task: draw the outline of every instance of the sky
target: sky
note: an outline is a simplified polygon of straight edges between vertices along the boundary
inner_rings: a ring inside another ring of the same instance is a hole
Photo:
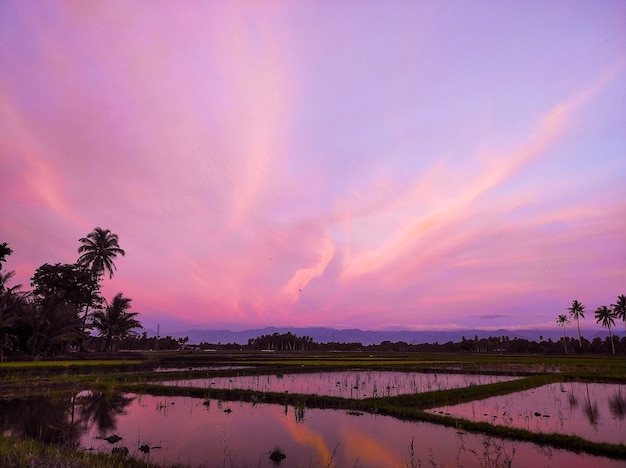
[[[197,328],[238,330],[269,326],[383,329],[479,329],[556,327],[555,320],[576,298],[587,307],[583,327],[596,327],[592,311],[626,293],[626,1],[485,1],[185,1],[29,2],[6,0],[0,3],[0,239],[15,251],[4,265],[27,290],[34,271],[44,263],[74,263],[80,239],[98,226],[116,233],[127,256],[116,258],[117,274],[103,280],[102,294],[110,300],[118,291],[129,297],[144,326],[165,332]]]

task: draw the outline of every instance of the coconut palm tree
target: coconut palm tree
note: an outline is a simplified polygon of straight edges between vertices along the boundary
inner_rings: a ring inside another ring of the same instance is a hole
[[[604,305],[597,308],[595,312],[596,323],[601,323],[604,328],[608,328],[612,349],[613,355],[615,355],[615,349],[612,337],[611,326],[615,325],[614,317],[615,319],[615,313],[605,305]]]
[[[564,339],[564,348],[566,353],[568,353],[565,329],[565,325],[570,322],[566,315],[562,314],[557,317],[557,319],[556,323],[563,327],[564,336],[563,341]]]
[[[571,305],[568,309],[570,316],[576,320],[577,322],[578,333],[579,343],[580,348],[582,348],[581,336],[579,319],[582,317],[583,319],[585,318],[584,313],[585,306],[577,300],[574,300]]]
[[[621,295],[617,297],[617,302],[611,305],[612,310],[617,318],[623,319],[624,324],[626,331],[626,295]]]
[[[92,315],[93,325],[99,332],[100,336],[105,338],[104,351],[111,350],[114,342],[125,338],[134,334],[133,328],[143,328],[140,322],[134,318],[140,313],[127,311],[131,308],[131,299],[124,297],[122,293],[118,293],[108,305],[103,309],[95,311]]]
[[[109,229],[104,229],[97,227],[85,237],[78,239],[81,244],[77,252],[81,254],[78,259],[78,263],[89,267],[92,271],[100,276],[104,275],[105,270],[109,272],[110,278],[112,278],[115,269],[115,265],[113,261],[118,255],[124,256],[126,252],[119,247],[117,234],[112,233]]]
[[[13,253],[12,249],[8,247],[8,242],[4,242],[0,244],[0,271],[2,268],[2,263],[6,261],[6,257],[7,257]]]

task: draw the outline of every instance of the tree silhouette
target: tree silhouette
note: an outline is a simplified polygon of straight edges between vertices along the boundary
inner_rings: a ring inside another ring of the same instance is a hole
[[[5,287],[5,284],[0,284],[0,362],[5,360],[5,351],[11,351],[17,341],[17,337],[15,333],[15,326],[19,318],[25,315],[24,312],[27,308],[26,299],[26,294],[20,291],[21,285],[17,285],[12,287]],[[11,277],[14,272],[8,272],[12,275],[5,275],[2,279],[3,274],[0,271],[0,280],[7,277]]]
[[[616,318],[622,319],[626,330],[626,295],[621,295],[617,297],[617,302],[611,305],[612,310],[614,313]]]
[[[62,295],[55,294],[36,301],[27,309],[27,320],[30,327],[30,334],[27,344],[33,355],[52,355],[64,352],[68,344],[79,342],[85,337],[81,329],[81,324],[76,307],[63,299]]]
[[[66,302],[73,305],[76,309],[85,311],[82,320],[82,327],[84,331],[89,308],[100,305],[103,300],[99,294],[100,286],[98,280],[98,275],[85,265],[75,264],[62,264],[58,263],[54,265],[45,264],[38,268],[31,279],[31,284],[34,288],[33,294],[40,299],[57,295]]]
[[[604,305],[597,308],[595,312],[596,323],[600,323],[604,328],[608,328],[610,340],[612,348],[613,355],[615,355],[615,349],[612,336],[611,330],[611,326],[615,325],[614,319],[615,317],[615,313],[605,305]]]
[[[97,227],[85,237],[79,239],[82,245],[78,249],[78,253],[82,254],[78,259],[78,263],[89,267],[95,273],[99,275],[104,275],[105,270],[109,272],[110,279],[112,277],[116,268],[113,260],[119,255],[125,256],[125,251],[119,247],[117,234],[112,233],[109,229],[105,230],[99,227]]]
[[[6,257],[12,254],[12,249],[8,247],[8,243],[4,242],[0,244],[0,271],[2,268],[2,263],[6,261]]]
[[[105,339],[105,343],[103,349],[104,351],[111,350],[114,342],[135,334],[131,331],[135,328],[143,328],[140,322],[134,318],[140,313],[134,312],[129,312],[131,299],[124,297],[122,293],[118,293],[113,299],[110,304],[106,306],[104,310],[98,310],[93,313],[93,326],[99,331],[99,335]]]
[[[45,298],[57,295],[65,301],[79,309],[101,303],[102,299],[99,295],[100,288],[97,276],[88,268],[82,265],[57,263],[56,265],[45,264],[39,267],[31,279],[31,285],[33,288],[33,294],[38,298]]]
[[[568,353],[566,337],[565,329],[565,325],[570,322],[566,315],[562,314],[557,317],[557,324],[558,324],[563,327],[563,329],[564,337],[563,337],[565,353]]]
[[[582,350],[582,344],[580,328],[580,321],[579,323],[580,318],[585,318],[584,313],[585,306],[577,300],[574,300],[571,305],[568,309],[570,316],[576,320],[577,322],[578,333],[579,345]]]

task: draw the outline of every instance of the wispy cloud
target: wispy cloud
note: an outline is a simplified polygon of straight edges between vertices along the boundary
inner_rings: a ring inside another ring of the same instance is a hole
[[[446,13],[448,6],[412,5],[404,12],[367,5],[356,18],[345,5],[254,5],[195,2],[181,6],[54,4],[39,7],[11,1],[0,8],[10,14],[0,15],[0,148],[0,234],[15,250],[10,266],[24,285],[40,263],[76,260],[77,239],[99,225],[115,231],[128,255],[120,260],[117,276],[103,286],[107,296],[124,290],[147,321],[172,315],[185,321],[241,328],[251,324],[338,325],[378,328],[388,326],[491,326],[497,320],[515,327],[532,312],[540,324],[576,291],[592,304],[618,292],[625,277],[624,212],[623,115],[618,108],[625,67],[622,50],[599,37],[626,38],[604,12],[586,24],[585,48],[574,20],[550,21],[552,11],[533,18],[512,4],[495,19],[485,16],[483,29],[476,30]],[[517,39],[526,26],[534,32],[527,45]],[[570,12],[575,19],[593,6]],[[442,31],[456,30],[456,39]]]

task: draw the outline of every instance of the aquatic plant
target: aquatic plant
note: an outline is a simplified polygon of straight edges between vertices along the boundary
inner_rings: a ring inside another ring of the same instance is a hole
[[[466,448],[463,434],[459,434],[459,453],[467,452],[473,455],[477,460],[480,466],[484,468],[496,468],[511,467],[516,450],[514,443],[510,452],[507,452],[504,441],[490,436],[483,436],[481,443],[482,450],[472,449]]]
[[[112,454],[115,455],[119,455],[124,457],[128,455],[129,454],[129,450],[128,448],[124,446],[119,446],[121,447],[114,447],[112,450]]]

